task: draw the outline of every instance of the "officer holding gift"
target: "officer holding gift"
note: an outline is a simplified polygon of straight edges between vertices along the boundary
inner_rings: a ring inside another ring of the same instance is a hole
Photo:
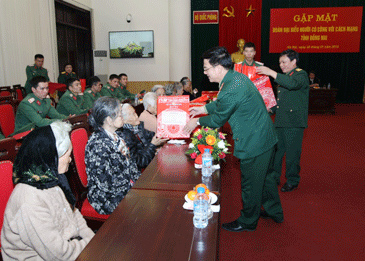
[[[302,148],[302,143],[304,130],[307,126],[308,120],[309,86],[308,74],[303,70],[297,67],[299,59],[299,54],[295,51],[288,49],[280,54],[279,63],[282,70],[283,74],[274,71],[267,67],[263,66],[257,68],[258,73],[267,75],[273,77],[279,85],[278,90],[277,105],[275,109],[276,112],[275,125],[279,141],[278,140],[277,150],[275,154],[274,163],[272,172],[276,178],[277,183],[279,185],[282,168],[282,161],[285,154],[286,156],[286,177],[287,181],[281,189],[282,192],[288,192],[298,187],[300,179],[299,173],[300,171],[300,160]]]
[[[232,129],[234,142],[234,156],[240,159],[241,180],[241,192],[243,204],[243,208],[237,220],[221,225],[224,229],[235,232],[252,231],[256,229],[260,215],[266,218],[270,218],[277,223],[284,222],[283,211],[274,177],[268,174],[277,139],[272,121],[268,114],[263,100],[258,90],[249,78],[245,75],[232,70],[233,64],[228,51],[223,47],[215,47],[203,53],[204,71],[210,81],[219,83],[220,90],[216,100],[202,107],[190,107],[191,117],[205,113],[209,115],[201,118],[192,118],[184,128],[185,131],[190,132],[195,129],[198,124],[212,128],[220,128],[228,121]],[[261,205],[265,210],[261,214]]]

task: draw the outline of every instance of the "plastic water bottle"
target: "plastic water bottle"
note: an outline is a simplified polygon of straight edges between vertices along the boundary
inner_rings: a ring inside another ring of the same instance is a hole
[[[330,89],[331,87],[330,83],[329,82],[327,88]]]
[[[208,199],[209,199],[208,195],[205,194],[205,190],[202,186],[197,189],[197,193],[194,200],[194,212],[193,223],[196,228],[205,228],[208,224],[208,210],[209,204]]]
[[[139,102],[137,94],[135,96],[135,105],[138,105],[138,101]]]
[[[204,177],[208,177],[212,175],[212,157],[209,149],[205,149],[205,150],[202,156],[202,176]]]

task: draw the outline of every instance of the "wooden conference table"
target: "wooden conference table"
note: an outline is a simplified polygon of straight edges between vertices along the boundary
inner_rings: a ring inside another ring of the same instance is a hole
[[[190,260],[217,260],[219,213],[214,213],[206,229],[196,229],[193,224],[193,212],[182,208],[186,192],[202,181],[201,171],[194,169],[194,162],[183,153],[187,150],[187,145],[181,145],[165,144],[146,169],[133,188],[128,193],[108,219],[102,226],[80,255],[77,260]],[[220,171],[216,170],[212,177],[207,182],[213,191],[219,191],[220,185]]]

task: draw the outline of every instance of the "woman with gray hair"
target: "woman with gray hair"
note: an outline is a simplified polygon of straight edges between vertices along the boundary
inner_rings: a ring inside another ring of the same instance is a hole
[[[122,112],[124,123],[122,130],[126,143],[129,148],[131,153],[131,157],[135,160],[139,169],[146,168],[153,158],[154,158],[157,146],[158,146],[165,142],[165,140],[160,138],[155,135],[155,133],[145,129],[144,127],[144,123],[140,122],[134,108],[129,104],[127,103],[122,105]]]
[[[71,160],[70,156],[72,149],[69,133],[72,125],[64,122],[56,121],[47,126],[36,129],[29,133],[25,138],[15,160],[14,166],[13,181],[15,187],[8,201],[4,216],[4,221],[1,233],[2,256],[4,260],[75,260],[94,235],[81,214],[75,206],[76,201],[65,175]]]
[[[85,151],[85,158],[86,170],[88,177],[88,199],[93,208],[100,214],[111,214],[132,187],[141,174],[134,159],[132,157],[125,140],[125,136],[119,129],[123,126],[124,122],[121,105],[118,99],[109,97],[101,97],[94,104],[89,120],[90,123],[95,130],[89,139]]]
[[[139,119],[142,122],[144,122],[144,127],[145,129],[156,133],[157,131],[157,117],[156,119],[157,111],[157,96],[156,94],[152,92],[147,92],[149,93],[146,93],[143,99],[143,101],[144,111],[140,114]]]
[[[151,88],[151,92],[157,93],[155,94],[158,96],[164,96],[165,94],[165,90],[163,85],[154,85],[152,89]]]

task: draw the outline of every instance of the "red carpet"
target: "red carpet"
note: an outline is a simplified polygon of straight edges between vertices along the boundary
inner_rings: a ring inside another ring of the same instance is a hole
[[[301,181],[298,189],[287,193],[279,192],[284,210],[284,223],[278,225],[271,220],[260,219],[256,232],[242,232],[238,233],[230,232],[220,229],[219,254],[219,260],[365,260],[365,223],[363,219],[365,215],[365,161],[364,157],[365,145],[365,104],[337,104],[335,115],[323,114],[309,115],[309,128],[305,131],[301,164]],[[225,166],[226,170],[222,178],[221,223],[229,222],[238,218],[241,207],[240,188],[240,176],[238,160],[230,156]],[[280,188],[285,182],[285,177],[282,175]]]

